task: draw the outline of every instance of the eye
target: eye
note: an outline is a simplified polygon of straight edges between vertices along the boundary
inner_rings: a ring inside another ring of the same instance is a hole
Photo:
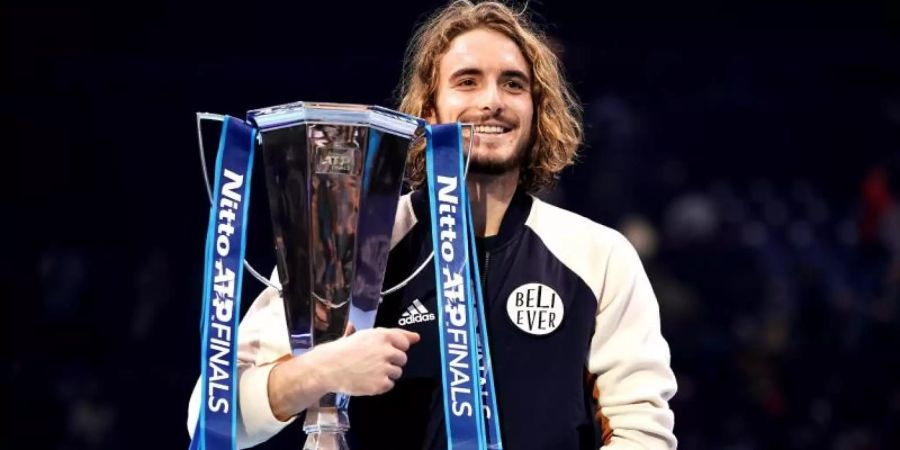
[[[516,92],[520,92],[525,90],[525,84],[518,80],[512,79],[508,80],[504,83],[504,87],[512,91]]]
[[[460,87],[473,87],[476,85],[476,81],[472,78],[464,78],[457,81],[456,85]]]

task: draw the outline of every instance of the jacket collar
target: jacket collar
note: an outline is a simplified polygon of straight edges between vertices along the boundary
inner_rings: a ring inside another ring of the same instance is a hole
[[[515,192],[501,222],[498,234],[484,241],[488,250],[493,250],[501,247],[510,242],[521,233],[532,207],[533,199],[529,196],[520,185]],[[429,200],[426,189],[417,189],[411,193],[410,200],[418,222],[430,229],[430,221]]]

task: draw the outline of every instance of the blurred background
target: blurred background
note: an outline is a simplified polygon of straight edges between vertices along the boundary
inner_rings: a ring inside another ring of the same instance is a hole
[[[528,7],[556,42],[573,86],[585,105],[586,142],[578,164],[566,170],[558,187],[541,195],[552,202],[624,232],[638,249],[655,288],[680,390],[671,404],[682,449],[900,449],[900,325],[900,5],[896,2],[531,2]],[[95,449],[187,448],[186,405],[198,373],[198,327],[207,201],[196,144],[194,112],[208,111],[242,116],[249,109],[300,100],[370,103],[392,107],[405,44],[415,24],[442,2],[295,2],[247,4],[158,2],[106,4],[37,1],[2,5],[3,123],[7,161],[2,179],[3,245],[0,255],[0,293],[4,306],[2,383],[8,414],[0,434],[0,448]],[[274,265],[262,176],[255,177],[247,258],[265,273]],[[299,427],[274,438],[265,448],[300,448]],[[244,310],[263,287],[249,276],[244,284]]]

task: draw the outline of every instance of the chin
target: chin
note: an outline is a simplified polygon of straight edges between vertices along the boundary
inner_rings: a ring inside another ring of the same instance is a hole
[[[501,162],[509,159],[513,159],[515,155],[515,149],[511,146],[504,145],[502,146],[492,146],[478,145],[473,148],[473,154],[480,159],[487,161]]]
[[[511,156],[500,158],[472,158],[469,169],[470,173],[490,175],[501,175],[513,171],[521,166],[521,158],[517,158]]]

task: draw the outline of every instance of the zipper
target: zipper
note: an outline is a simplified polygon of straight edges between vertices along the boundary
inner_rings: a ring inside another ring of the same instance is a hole
[[[482,289],[484,289],[486,285],[486,279],[489,261],[490,261],[490,253],[485,249],[484,256],[484,263],[481,267],[481,275],[480,273],[481,279]]]

